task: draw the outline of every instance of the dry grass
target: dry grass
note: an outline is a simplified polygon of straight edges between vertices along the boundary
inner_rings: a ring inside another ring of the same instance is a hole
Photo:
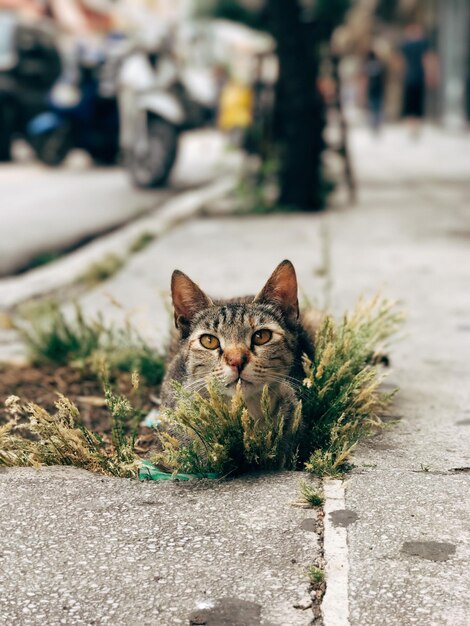
[[[64,465],[78,467],[102,474],[123,477],[136,477],[140,461],[133,449],[132,442],[123,435],[122,420],[125,413],[127,418],[131,407],[126,400],[113,395],[109,390],[106,398],[113,418],[113,441],[105,443],[102,439],[79,424],[80,417],[77,407],[63,396],[59,395],[56,404],[56,412],[52,415],[36,404],[30,402],[22,404],[17,396],[11,396],[6,403],[11,416],[8,422],[0,427],[0,466],[23,466]]]
[[[240,386],[230,402],[226,400],[215,380],[210,380],[207,387],[207,398],[187,391],[180,385],[175,385],[175,391],[179,399],[177,407],[166,412],[167,430],[160,433],[160,440],[164,450],[153,460],[161,466],[172,472],[180,471],[202,475],[213,473],[224,475],[262,468],[278,468],[290,463],[285,442],[295,439],[301,420],[301,404],[287,426],[283,414],[273,415],[270,410],[270,401],[267,386],[263,391],[261,405],[262,419],[256,419],[249,415]]]

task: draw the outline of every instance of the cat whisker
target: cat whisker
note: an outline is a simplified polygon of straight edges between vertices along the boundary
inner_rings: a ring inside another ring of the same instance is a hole
[[[193,381],[183,386],[186,391],[193,391],[196,389],[202,388],[207,382],[207,377],[203,377],[205,378],[200,378]]]
[[[276,378],[277,382],[282,383],[284,383],[291,387],[298,393],[304,392],[304,388],[303,384],[298,381],[292,380],[288,380],[281,378]]]
[[[283,378],[290,381],[299,383],[300,382],[298,378],[285,374],[283,374],[274,369],[274,374]],[[267,368],[264,370],[268,373],[272,372],[271,371],[271,368]]]
[[[291,377],[287,377],[290,378],[286,380],[286,378],[282,376],[271,376],[266,379],[268,383],[272,382],[281,383],[286,383],[290,386],[294,388],[296,395],[301,399],[307,395],[307,391],[299,381],[295,379],[290,380]]]
[[[286,382],[290,384],[298,386],[302,386],[302,383],[297,378],[279,373],[275,373],[268,371],[264,372],[265,376],[270,379],[275,379],[279,381]]]

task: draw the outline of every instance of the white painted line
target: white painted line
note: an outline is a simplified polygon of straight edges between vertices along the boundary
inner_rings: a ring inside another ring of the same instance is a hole
[[[322,613],[324,626],[349,626],[348,579],[349,564],[348,563],[347,528],[336,527],[331,523],[330,513],[337,510],[345,509],[345,490],[343,480],[326,480],[324,484],[325,504],[324,509],[325,513],[324,522],[324,556],[326,564],[326,591],[322,604]]]

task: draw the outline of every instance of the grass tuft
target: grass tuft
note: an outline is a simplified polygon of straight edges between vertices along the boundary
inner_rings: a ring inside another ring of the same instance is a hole
[[[103,362],[107,364],[110,373],[136,371],[150,384],[160,384],[164,374],[164,356],[149,347],[132,327],[128,323],[122,330],[105,326],[101,317],[89,320],[85,319],[82,309],[77,305],[73,316],[66,317],[57,302],[42,303],[41,308],[29,312],[27,323],[19,326],[22,337],[26,344],[33,362],[37,364],[52,363],[63,365],[69,364],[90,369],[93,373],[98,374]]]
[[[302,503],[303,502],[307,505],[311,507],[316,507],[324,505],[324,499],[323,495],[310,484],[306,481],[302,480],[299,485],[299,490]]]
[[[262,468],[278,468],[283,467],[290,462],[285,442],[295,439],[301,420],[301,405],[299,404],[295,414],[287,425],[283,414],[273,415],[270,409],[270,400],[267,386],[263,391],[261,405],[262,418],[256,419],[248,414],[240,386],[229,403],[223,395],[217,382],[213,378],[207,385],[208,396],[204,397],[186,390],[179,384],[174,385],[178,401],[176,408],[166,410],[167,431],[163,431],[159,435],[163,450],[154,460],[166,469],[173,472],[179,471],[204,475],[210,473],[225,475],[233,472],[237,473]]]
[[[308,568],[307,575],[309,582],[313,585],[318,585],[322,583],[325,579],[325,573],[322,569],[312,565]]]
[[[320,476],[338,477],[349,468],[348,461],[350,454],[360,439],[381,424],[380,416],[384,413],[395,393],[381,393],[380,388],[383,378],[375,365],[375,355],[387,348],[387,342],[399,329],[403,321],[403,315],[396,311],[395,303],[375,297],[368,302],[360,300],[354,311],[337,323],[329,316],[325,318],[316,335],[316,347],[314,360],[304,359],[305,373],[303,403],[304,426],[306,435],[302,445],[302,456],[310,455],[306,464],[306,470]]]
[[[139,252],[143,250],[151,244],[155,239],[155,234],[149,231],[145,231],[138,236],[130,245],[128,250],[130,254],[134,254]]]
[[[25,342],[33,361],[38,364],[46,362],[64,365],[70,362],[83,361],[97,350],[106,331],[100,318],[87,322],[80,307],[76,306],[74,319],[68,320],[64,315],[57,302],[53,301],[43,302],[37,309],[31,309],[27,315],[27,323],[18,325],[22,338]]]
[[[100,260],[93,263],[78,277],[77,282],[92,287],[97,285],[113,276],[123,267],[125,260],[113,253],[109,253]]]
[[[80,416],[77,407],[66,398],[59,394],[55,405],[56,411],[53,415],[34,403],[21,404],[19,397],[13,396],[7,399],[6,404],[10,414],[10,419],[0,427],[0,466],[28,466],[39,467],[43,465],[64,465],[78,467],[102,474],[123,477],[136,477],[140,461],[133,449],[132,442],[119,430],[119,436],[113,436],[112,444],[105,444],[101,438],[79,424]],[[112,430],[119,427],[123,407],[115,396],[112,402],[108,402],[114,426]],[[127,411],[126,401],[122,400]]]

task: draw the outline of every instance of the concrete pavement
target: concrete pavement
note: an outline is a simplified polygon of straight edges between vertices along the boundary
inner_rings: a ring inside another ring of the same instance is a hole
[[[401,423],[361,446],[355,456],[356,469],[345,483],[345,508],[355,512],[359,518],[348,527],[350,624],[354,626],[374,626],[379,624],[437,626],[467,626],[470,614],[470,524],[470,473],[470,396],[469,381],[470,321],[470,214],[468,210],[470,195],[469,137],[446,137],[441,143],[430,140],[404,151],[406,136],[399,151],[387,149],[387,142],[377,147],[377,161],[361,159],[361,177],[370,176],[385,151],[391,172],[382,172],[382,183],[363,187],[361,206],[362,220],[356,212],[329,216],[332,240],[333,299],[336,307],[345,306],[355,292],[369,288],[375,281],[384,285],[387,293],[400,299],[408,314],[407,337],[394,348],[392,381],[402,389],[397,399],[397,415],[402,417]],[[358,150],[365,147],[366,137],[355,142]]]
[[[206,624],[212,626],[309,626],[312,617],[306,572],[319,553],[315,511],[290,507],[289,502],[296,498],[300,474],[284,473],[263,477],[248,477],[223,483],[148,483],[100,477],[73,468],[46,468],[39,471],[23,468],[0,471],[0,622],[4,626],[80,626],[84,625],[137,626],[165,626]]]
[[[464,626],[468,625],[469,601],[470,513],[470,423],[468,379],[469,372],[470,242],[470,140],[467,136],[450,137],[429,129],[420,144],[412,141],[404,131],[395,128],[378,141],[359,130],[351,138],[361,185],[359,203],[355,208],[344,206],[338,197],[336,209],[321,215],[281,215],[199,219],[181,226],[136,255],[119,274],[81,298],[88,313],[102,312],[110,319],[119,320],[132,310],[134,322],[149,340],[159,344],[166,335],[170,316],[161,295],[167,294],[171,271],[178,266],[210,293],[225,296],[256,292],[278,261],[288,257],[295,263],[303,291],[338,314],[351,307],[361,292],[372,293],[381,288],[386,296],[398,298],[408,314],[407,336],[393,348],[390,384],[402,388],[393,415],[403,419],[362,445],[354,456],[355,470],[338,486],[337,495],[327,502],[326,533],[336,531],[343,544],[328,543],[341,552],[347,576],[341,575],[341,558],[336,569],[329,569],[328,588],[337,590],[335,613],[325,612],[325,626]],[[16,470],[3,474],[5,511],[0,518],[17,535],[4,535],[4,551],[16,550],[24,569],[12,574],[9,586],[34,574],[29,555],[36,552],[29,531],[39,514],[45,516],[51,500],[35,500],[36,486],[58,498],[53,514],[61,521],[69,509],[72,517],[84,511],[69,504],[66,494],[76,494],[80,484],[71,478],[53,482],[28,470]],[[247,576],[243,564],[228,571],[205,562],[199,569],[214,601],[228,596],[224,575],[237,591],[236,598],[268,606],[251,589],[260,589],[251,578],[244,590],[238,586]],[[73,521],[73,559],[67,541],[54,542],[54,566],[46,558],[42,576],[55,572],[66,580],[77,562],[89,563],[92,551],[85,539],[87,524]],[[274,476],[265,484],[273,510],[277,510],[281,521],[256,537],[262,551],[276,544],[283,555],[279,535],[287,542],[291,526],[278,502],[283,501]],[[76,618],[66,624],[88,623],[83,603],[110,585],[100,579],[98,562],[82,576]],[[186,515],[187,495],[166,501],[166,487],[134,485],[133,489],[150,489],[169,514],[171,533],[179,537],[171,516]],[[119,610],[133,626],[132,606],[147,606],[147,589],[128,582]],[[251,484],[237,501],[241,482],[235,481],[219,487],[241,511],[260,496]],[[180,579],[171,614],[184,622],[161,619],[150,623],[164,626],[187,622],[187,606],[178,613],[182,595],[194,598],[185,578]],[[221,527],[219,499],[208,489],[211,506],[199,508],[201,528]],[[99,479],[90,478],[82,492],[89,494],[87,505],[92,511],[96,501],[108,502]],[[114,530],[121,539],[140,527],[133,512],[133,519],[113,515]],[[257,624],[267,620],[279,626],[295,624],[278,608],[244,624]],[[98,541],[106,545],[107,531],[95,517],[90,529]],[[274,575],[290,588],[290,571],[284,561]],[[157,533],[156,549],[161,559],[168,537]],[[175,569],[184,568],[186,553],[173,553]],[[114,493],[126,492],[128,481],[112,481]],[[170,576],[160,589],[164,597],[175,589]],[[244,517],[245,529],[256,526],[251,508]],[[211,555],[217,560],[224,550],[214,542]],[[56,533],[56,522],[50,521],[41,532]],[[21,493],[20,517],[12,517],[18,505],[16,490]],[[46,542],[37,548],[39,556],[48,554]],[[307,551],[315,558],[315,542],[312,538]],[[109,305],[113,298],[122,304],[123,310]],[[24,609],[24,599],[8,611]],[[206,492],[194,498],[204,504]]]

